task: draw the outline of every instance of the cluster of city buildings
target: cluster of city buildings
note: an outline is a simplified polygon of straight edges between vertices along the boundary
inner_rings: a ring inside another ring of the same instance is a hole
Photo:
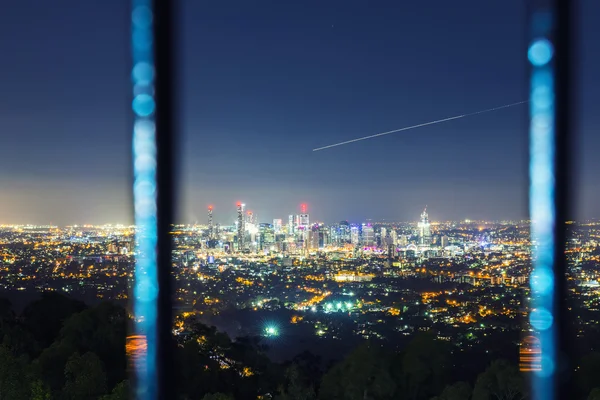
[[[449,248],[449,237],[442,234],[438,235],[432,234],[431,226],[426,208],[418,221],[416,236],[414,231],[402,233],[390,226],[381,226],[376,232],[375,225],[371,222],[359,223],[350,223],[344,220],[336,224],[326,225],[321,222],[312,222],[305,203],[301,205],[299,214],[290,214],[287,219],[273,219],[272,223],[259,222],[255,213],[246,210],[246,204],[237,202],[237,218],[233,225],[224,227],[214,223],[213,206],[208,207],[207,225],[203,228],[207,247],[231,253],[271,253],[304,254],[328,248],[350,245],[359,248],[376,250],[381,249],[393,253],[401,248],[423,253],[437,254],[446,250],[461,252],[459,248]],[[179,226],[184,230],[190,227]]]
[[[401,223],[377,222],[325,224],[311,221],[306,205],[300,207],[300,213],[264,224],[240,202],[235,223],[227,226],[214,223],[213,207],[209,207],[207,222],[202,225],[178,225],[173,227],[172,267],[176,290],[175,305],[179,316],[194,316],[219,326],[235,323],[238,334],[255,333],[257,329],[269,329],[267,335],[312,335],[334,339],[356,336],[385,339],[407,335],[419,330],[434,329],[440,337],[467,346],[504,331],[532,332],[527,320],[532,247],[528,221],[504,222],[475,221],[431,222],[425,209],[417,221]],[[87,298],[111,299],[126,302],[130,299],[136,252],[134,226],[0,226],[0,288],[4,291],[60,291]],[[579,310],[593,314],[600,309],[600,222],[569,224],[571,238],[568,246],[569,278]],[[587,327],[598,322],[588,315],[579,319],[581,336]],[[266,327],[256,327],[256,320],[269,321]]]

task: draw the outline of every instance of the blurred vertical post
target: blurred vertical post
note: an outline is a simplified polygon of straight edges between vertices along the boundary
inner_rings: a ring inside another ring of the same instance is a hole
[[[566,399],[571,397],[570,382],[573,369],[570,347],[570,325],[567,314],[566,245],[566,222],[568,218],[570,190],[569,185],[570,167],[569,158],[571,146],[570,106],[571,94],[570,75],[571,55],[568,50],[572,40],[571,34],[572,0],[532,0],[529,15],[529,41],[527,55],[530,67],[530,123],[529,127],[530,167],[529,205],[530,211],[533,269],[530,280],[532,300],[529,322],[539,340],[540,354],[540,368],[532,373],[532,400]]]
[[[133,95],[132,108],[134,115],[133,140],[133,164],[134,178],[133,191],[136,232],[136,258],[134,290],[135,337],[144,342],[144,346],[138,347],[145,350],[135,361],[134,394],[135,399],[148,400],[173,398],[172,392],[171,303],[171,251],[170,230],[173,214],[174,175],[173,160],[174,139],[172,66],[173,58],[173,0],[132,0],[131,21],[132,25],[132,73]]]
[[[157,198],[158,214],[158,250],[157,254],[158,264],[158,280],[159,284],[157,321],[158,327],[157,343],[159,399],[170,399],[175,397],[173,348],[172,328],[173,330],[172,311],[172,245],[171,232],[174,216],[176,170],[174,155],[178,134],[175,117],[176,87],[174,65],[176,56],[175,51],[176,41],[175,12],[178,0],[153,0],[155,15],[154,31],[155,35],[156,75],[156,87],[157,109],[156,121],[157,133],[157,172],[158,194]]]

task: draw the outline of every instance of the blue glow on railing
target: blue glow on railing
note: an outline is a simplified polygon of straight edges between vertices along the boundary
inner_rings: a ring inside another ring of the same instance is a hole
[[[552,400],[555,396],[553,382],[556,355],[554,307],[554,265],[556,210],[555,165],[555,73],[553,65],[554,49],[550,39],[553,17],[547,10],[532,14],[532,38],[528,50],[528,57],[531,67],[530,98],[530,171],[529,205],[530,209],[533,268],[530,281],[532,296],[531,312],[529,318],[530,325],[536,330],[536,335],[539,339],[541,352],[540,371],[535,371],[532,381],[532,400]]]
[[[134,292],[134,312],[136,320],[136,334],[146,336],[147,350],[142,362],[136,363],[135,398],[141,400],[155,400],[157,396],[156,354],[157,344],[157,303],[158,289],[156,247],[157,242],[156,163],[156,144],[154,114],[155,110],[154,87],[154,60],[152,48],[153,38],[153,17],[151,0],[133,0],[131,17],[132,25],[132,41],[133,63],[132,73],[133,95],[132,108],[134,115],[133,140],[133,162],[134,178],[133,191],[136,232],[136,258]]]

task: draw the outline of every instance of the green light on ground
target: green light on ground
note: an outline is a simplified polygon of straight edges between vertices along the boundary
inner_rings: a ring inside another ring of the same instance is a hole
[[[268,336],[276,336],[278,335],[278,331],[276,327],[270,326],[265,328],[265,335]]]

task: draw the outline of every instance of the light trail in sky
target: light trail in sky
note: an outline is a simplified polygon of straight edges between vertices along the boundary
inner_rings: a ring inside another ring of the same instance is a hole
[[[384,132],[371,135],[350,140],[313,149],[313,152],[344,145],[390,134],[408,130],[417,128],[449,121],[475,115],[494,111],[526,103],[530,100],[525,100],[518,102],[509,104],[488,109],[470,113],[460,115],[437,120],[402,128]]]

